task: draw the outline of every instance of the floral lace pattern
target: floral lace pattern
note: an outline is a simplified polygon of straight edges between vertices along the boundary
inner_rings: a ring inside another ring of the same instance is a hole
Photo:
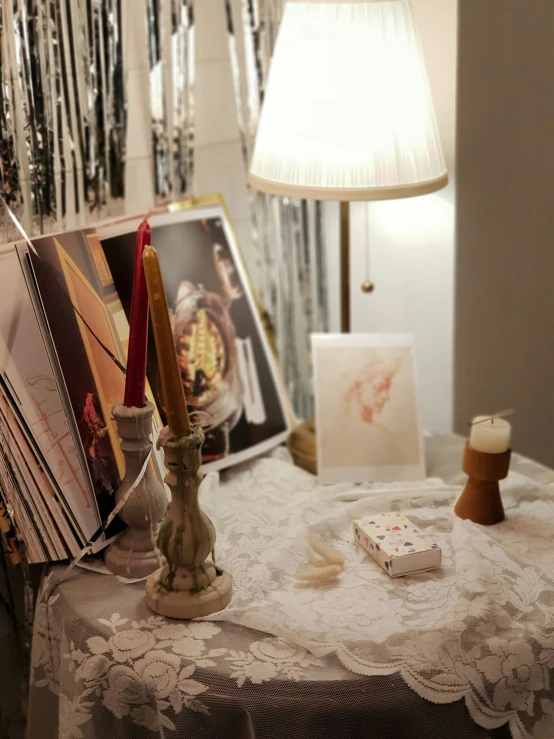
[[[324,666],[321,661],[313,656],[304,648],[293,645],[280,638],[268,638],[251,643],[248,652],[229,650],[229,656],[224,658],[232,664],[233,670],[231,677],[237,679],[237,684],[240,689],[247,679],[256,685],[279,676],[285,678],[298,681],[302,676],[305,670],[311,666]]]
[[[112,631],[108,638],[97,635],[87,638],[83,650],[70,641],[68,651],[61,656],[65,664],[57,667],[73,677],[77,689],[73,695],[60,694],[59,735],[65,739],[83,739],[83,726],[92,719],[92,710],[97,700],[118,719],[129,717],[134,724],[163,734],[163,729],[175,731],[177,727],[168,715],[170,708],[175,716],[185,709],[207,714],[208,709],[199,697],[208,690],[208,686],[193,677],[197,668],[216,667],[218,657],[230,663],[228,673],[241,688],[247,680],[258,685],[279,676],[298,681],[309,666],[323,667],[323,663],[303,648],[294,646],[279,638],[264,638],[251,643],[248,651],[236,651],[223,647],[211,649],[208,642],[222,631],[219,625],[203,621],[178,623],[169,623],[163,617],[155,616],[132,622],[115,612],[110,618],[99,618],[98,622]],[[48,658],[48,650],[43,647],[46,639],[52,647],[55,640],[48,637],[48,629],[42,610],[35,623],[33,665],[35,671],[32,683],[36,688],[47,687],[58,694],[59,686],[55,681],[56,661]],[[53,595],[40,608],[53,607],[59,596]],[[50,678],[37,679],[37,672],[42,669]]]
[[[137,622],[132,622],[116,613],[108,619],[97,619],[100,623],[109,627],[113,633],[109,637],[93,636],[87,639],[83,650],[70,641],[69,650],[62,656],[67,662],[67,671],[79,685],[79,691],[71,702],[63,695],[63,708],[60,715],[60,736],[78,739],[82,737],[81,726],[91,719],[92,697],[101,698],[102,705],[119,719],[129,716],[135,724],[156,731],[161,727],[175,731],[175,725],[165,712],[170,708],[178,715],[184,708],[200,712],[207,710],[198,697],[208,689],[206,685],[193,678],[197,666],[216,666],[211,657],[220,656],[221,650],[209,650],[205,642],[221,631],[220,627],[206,623],[170,626],[162,617],[152,616]],[[202,655],[199,659],[189,664],[183,664],[182,654],[188,657]]]
[[[60,594],[71,599],[53,580],[44,585],[36,616],[33,649],[33,688],[46,688],[59,695],[59,732],[62,739],[83,739],[99,705],[114,717],[163,735],[176,730],[176,718],[184,711],[209,714],[210,675],[218,674],[241,688],[277,680],[325,679],[327,674],[388,675],[397,673],[419,696],[440,704],[464,699],[473,719],[488,730],[509,722],[513,737],[554,737],[554,705],[551,686],[554,666],[554,490],[513,474],[502,490],[508,520],[489,529],[452,517],[456,493],[431,482],[411,486],[380,486],[368,497],[371,486],[360,486],[361,499],[348,503],[336,499],[352,486],[319,487],[313,479],[277,455],[247,464],[218,481],[212,475],[202,490],[204,505],[218,529],[218,558],[234,577],[234,596],[230,607],[206,620],[179,623],[150,614],[144,605],[139,620],[110,610],[87,620],[88,636],[78,641],[59,627]],[[386,510],[401,510],[442,547],[443,567],[436,571],[392,580],[352,542],[352,518]],[[293,573],[308,561],[307,531],[312,530],[345,553],[345,571],[335,586],[298,586]],[[107,577],[96,575],[122,600],[128,587],[138,594],[142,585],[124,586]]]

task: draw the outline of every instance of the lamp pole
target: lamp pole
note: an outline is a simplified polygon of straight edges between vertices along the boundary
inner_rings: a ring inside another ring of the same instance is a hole
[[[341,331],[344,333],[350,333],[351,329],[350,286],[350,203],[347,201],[340,201],[340,279],[341,301]]]

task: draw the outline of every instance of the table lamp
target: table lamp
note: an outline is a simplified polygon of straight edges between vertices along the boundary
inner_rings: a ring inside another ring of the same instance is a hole
[[[350,332],[350,202],[405,198],[434,192],[444,187],[448,179],[424,62],[408,0],[287,0],[269,71],[249,174],[249,182],[252,187],[272,195],[340,202],[340,250],[341,330]],[[307,437],[299,442],[307,455],[315,447],[315,438]],[[301,427],[313,436],[313,421]],[[374,288],[368,282],[362,287],[369,292]]]

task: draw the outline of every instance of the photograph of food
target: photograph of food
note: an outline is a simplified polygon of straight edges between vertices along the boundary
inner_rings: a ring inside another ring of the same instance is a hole
[[[204,430],[203,461],[215,468],[226,467],[268,450],[285,439],[289,426],[275,361],[261,323],[236,241],[222,203],[216,198],[213,202],[150,218],[153,245],[158,253],[172,323],[176,354],[192,423]],[[104,254],[127,319],[130,314],[133,264],[138,219],[97,231]],[[165,410],[152,331],[149,331],[147,375],[161,420],[165,423]]]

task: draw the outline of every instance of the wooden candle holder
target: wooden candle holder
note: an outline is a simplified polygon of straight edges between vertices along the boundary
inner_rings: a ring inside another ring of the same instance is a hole
[[[501,453],[488,453],[474,450],[467,441],[465,448],[463,462],[463,470],[469,477],[466,485],[454,508],[455,514],[462,519],[469,519],[476,523],[483,525],[492,525],[503,521],[505,516],[498,482],[508,476],[511,454],[511,450]]]

